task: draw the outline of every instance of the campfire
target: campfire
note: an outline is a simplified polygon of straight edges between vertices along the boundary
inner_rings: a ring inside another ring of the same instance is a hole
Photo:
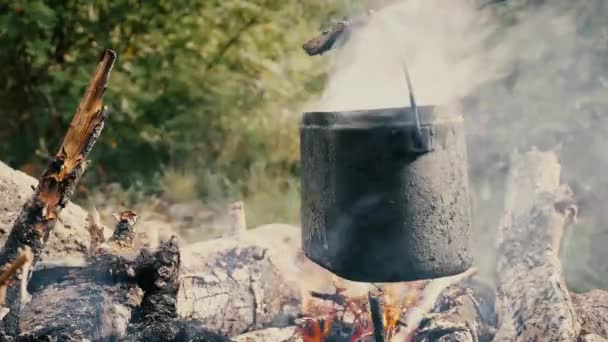
[[[105,228],[94,212],[88,220],[83,209],[68,202],[86,168],[88,155],[101,134],[108,112],[101,102],[117,55],[108,49],[95,72],[61,146],[38,183],[18,173],[0,163],[0,201],[11,203],[2,208],[12,219],[0,256],[4,268],[0,274],[0,341],[113,341],[364,342],[593,341],[604,341],[608,334],[608,292],[600,290],[581,295],[569,291],[563,275],[559,253],[564,231],[576,223],[577,209],[572,190],[560,182],[561,167],[556,152],[534,150],[511,156],[504,192],[504,213],[501,225],[497,227],[494,275],[483,274],[469,264],[464,248],[445,248],[433,243],[463,244],[466,229],[455,229],[458,241],[449,237],[450,229],[431,238],[419,233],[420,241],[432,246],[411,251],[412,260],[430,250],[437,250],[441,261],[430,255],[424,269],[415,270],[418,277],[442,262],[459,264],[457,268],[446,267],[425,280],[375,284],[362,284],[340,278],[303,256],[305,239],[318,233],[316,226],[303,234],[299,227],[275,224],[245,230],[245,207],[240,201],[229,207],[231,227],[222,238],[189,244],[174,235],[159,243],[139,233],[154,231],[144,223],[131,209],[117,213],[112,237],[105,239]],[[357,263],[342,263],[344,273],[356,274],[369,273],[392,279],[394,273],[369,267],[389,263],[386,268],[408,263],[401,260],[376,258],[365,267]],[[306,46],[311,55],[329,50],[350,23],[344,22]],[[325,266],[348,260],[352,255],[366,262],[372,256],[343,248],[347,257],[333,259],[333,250],[318,242],[314,247],[325,260]],[[312,213],[327,196],[320,191],[309,203]],[[417,127],[420,137],[439,139],[440,129],[424,131]],[[456,207],[436,185],[437,196],[448,209]],[[446,211],[450,222],[459,215],[466,219],[466,204],[459,213]],[[376,252],[383,252],[381,234],[375,234]],[[377,183],[398,193],[400,188],[381,182]],[[332,188],[316,182],[312,190]],[[407,190],[421,196],[423,187]],[[309,176],[325,181],[313,169]],[[434,224],[427,224],[428,231],[436,233]],[[450,194],[467,199],[463,191]],[[311,151],[325,150],[312,143]],[[354,178],[349,184],[359,184],[360,178]],[[443,170],[456,173],[448,164]],[[349,136],[343,146],[351,148]],[[365,234],[362,244],[372,239]],[[405,249],[391,249],[398,254]]]
[[[322,303],[309,303],[309,312],[304,311],[304,317],[296,321],[297,327],[296,331],[302,338],[304,342],[343,341],[353,342],[366,341],[378,334],[382,337],[382,341],[390,341],[397,331],[400,318],[408,308],[415,304],[417,293],[416,288],[411,288],[406,298],[399,300],[389,294],[389,290],[379,288],[376,294],[369,293],[368,296],[348,297],[342,294],[343,289],[336,286],[337,291],[332,294],[327,294],[310,291],[311,298],[319,299]],[[380,318],[381,325],[375,322],[375,316]]]

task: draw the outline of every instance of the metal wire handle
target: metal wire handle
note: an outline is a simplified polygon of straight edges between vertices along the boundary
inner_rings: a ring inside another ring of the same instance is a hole
[[[412,83],[408,68],[406,63],[404,61],[403,67],[405,75],[409,93],[410,105],[414,113],[415,122],[418,135],[421,141],[422,136],[420,119],[415,97]]]

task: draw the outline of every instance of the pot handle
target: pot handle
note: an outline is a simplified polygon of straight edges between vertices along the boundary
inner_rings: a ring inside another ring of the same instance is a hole
[[[412,137],[413,143],[408,149],[416,153],[425,153],[433,151],[432,137],[433,133],[433,129],[432,125],[423,128],[421,125],[419,114],[414,94],[411,78],[406,63],[404,63],[404,72],[409,94],[410,106],[414,114],[416,128]]]

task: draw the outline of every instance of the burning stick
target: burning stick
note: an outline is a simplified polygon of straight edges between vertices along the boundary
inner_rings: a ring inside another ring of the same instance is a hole
[[[48,240],[61,212],[69,202],[79,181],[84,173],[87,164],[86,159],[100,135],[107,115],[107,110],[102,104],[103,97],[108,81],[109,76],[116,59],[116,54],[110,50],[106,50],[101,61],[96,70],[76,111],[62,144],[44,172],[33,195],[25,204],[20,214],[15,221],[12,229],[0,253],[0,263],[6,263],[16,259],[19,253],[18,249],[24,246],[29,246],[34,256],[34,262],[38,260]]]
[[[12,228],[0,252],[0,265],[19,259],[20,248],[29,247],[33,256],[32,265],[38,261],[57,222],[62,210],[66,207],[74,193],[77,186],[87,167],[87,158],[103,130],[105,120],[108,114],[107,108],[102,104],[111,71],[116,60],[116,53],[111,50],[106,50],[89,83],[84,95],[79,104],[61,145],[43,173],[33,194],[24,205]],[[6,293],[7,289],[4,287],[3,299],[8,301],[8,307],[13,308],[4,321],[4,332],[9,335],[14,336],[18,335],[20,329],[19,322],[19,307],[24,298],[21,292],[21,301],[17,298],[20,294],[12,289]]]
[[[346,297],[337,292],[332,294],[321,293],[316,291],[309,291],[310,296],[321,300],[329,301],[341,306],[344,307],[347,305]]]
[[[375,342],[384,342],[383,314],[379,299],[370,292],[368,295],[368,297],[370,308],[370,312],[373,325],[374,333],[374,338]]]

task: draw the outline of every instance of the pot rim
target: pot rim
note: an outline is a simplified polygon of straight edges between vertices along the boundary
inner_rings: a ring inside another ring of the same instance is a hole
[[[387,108],[382,108],[363,110],[333,111],[313,111],[304,113],[301,122],[301,127],[332,127],[361,128],[373,126],[409,126],[416,125],[415,115],[411,107],[389,107]],[[462,121],[461,115],[449,114],[435,106],[431,105],[426,105],[417,107],[421,125],[426,126],[443,123]]]

